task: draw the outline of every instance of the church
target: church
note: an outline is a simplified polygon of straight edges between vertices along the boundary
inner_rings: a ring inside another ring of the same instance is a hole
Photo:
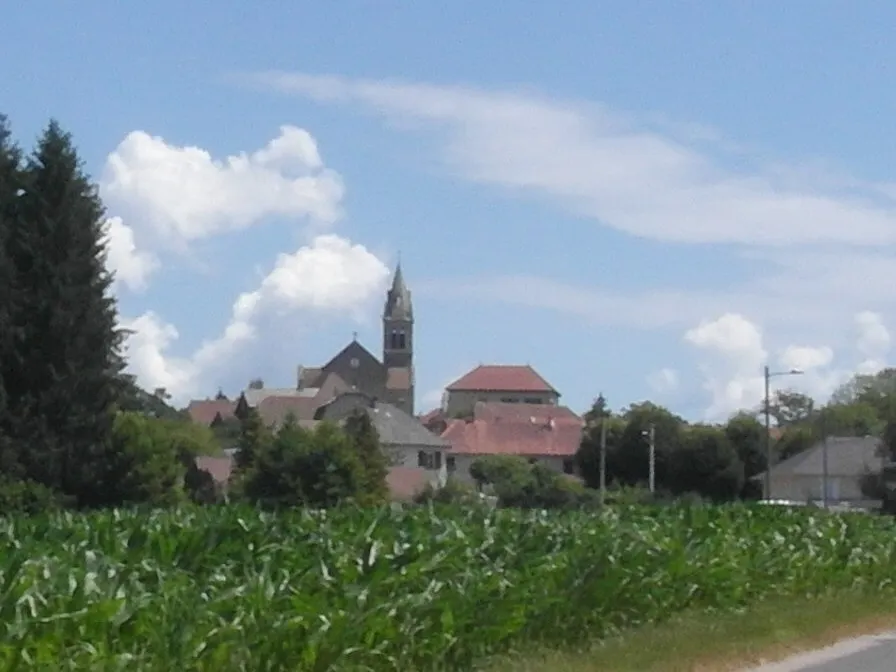
[[[411,293],[405,282],[400,262],[396,268],[383,310],[382,361],[375,356],[355,339],[323,366],[317,367],[298,366],[297,391],[323,389],[327,380],[335,378],[345,382],[348,388],[362,392],[372,397],[400,408],[409,415],[414,416],[414,394],[415,390],[413,352],[414,340],[413,329],[414,323]]]

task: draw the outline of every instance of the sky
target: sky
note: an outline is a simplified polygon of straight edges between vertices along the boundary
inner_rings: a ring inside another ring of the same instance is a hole
[[[762,401],[764,368],[804,371],[772,382],[824,399],[850,376],[888,365],[896,297],[896,180],[892,160],[896,144],[893,27],[896,5],[890,2],[633,0],[505,5],[459,0],[450,3],[214,1],[133,3],[33,1],[5,9],[0,55],[0,105],[21,144],[29,148],[51,117],[70,131],[107,207],[109,255],[122,324],[133,331],[127,347],[130,369],[147,389],[165,387],[178,403],[223,391],[234,396],[255,376],[270,386],[294,385],[297,365],[321,365],[357,335],[378,355],[384,293],[398,258],[414,297],[417,409],[434,408],[445,385],[479,363],[531,364],[562,393],[562,402],[581,412],[602,392],[614,408],[649,399],[693,420],[719,420]]]

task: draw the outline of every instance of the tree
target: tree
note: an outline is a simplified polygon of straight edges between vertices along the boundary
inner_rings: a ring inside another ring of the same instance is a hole
[[[363,504],[381,504],[389,499],[389,491],[386,479],[388,472],[388,461],[381,447],[379,437],[368,413],[363,410],[358,410],[348,416],[345,422],[344,430],[352,442],[363,467],[364,475],[362,490],[358,500]]]
[[[765,471],[767,467],[767,458],[765,442],[765,430],[763,425],[751,414],[744,412],[733,415],[723,429],[729,442],[734,448],[738,458],[743,465],[744,475],[744,486],[740,496],[749,499],[760,498],[762,493],[760,484],[749,479]]]
[[[649,402],[643,402],[629,407],[622,416],[626,423],[618,446],[614,446],[614,450],[608,453],[608,478],[625,485],[634,485],[647,482],[649,474],[649,433],[652,426],[654,431],[656,482],[660,488],[667,482],[671,466],[670,461],[679,444],[682,428],[686,424],[684,420],[663,407]]]
[[[18,453],[10,436],[11,420],[4,373],[15,360],[14,342],[13,305],[17,298],[13,269],[7,254],[10,236],[18,223],[18,209],[19,191],[22,185],[21,162],[21,153],[11,140],[11,134],[5,117],[0,114],[0,477],[17,479],[22,476]]]
[[[115,407],[120,391],[122,333],[118,330],[115,300],[109,294],[112,278],[105,266],[105,216],[95,188],[84,174],[71,138],[54,121],[50,123],[25,167],[23,184],[16,208],[17,222],[6,235],[7,260],[17,295],[11,316],[14,357],[0,364],[10,406],[9,435],[24,448],[19,454],[26,477],[71,499],[78,507],[116,504],[106,494],[119,489],[109,480],[114,477],[113,430]]]
[[[255,463],[247,473],[243,491],[248,500],[266,508],[278,508],[304,505],[315,508],[327,508],[343,502],[356,499],[364,487],[365,475],[364,468],[350,438],[338,427],[327,422],[322,422],[310,431],[299,426],[293,418],[288,418],[265,448],[257,454]]]
[[[586,426],[590,427],[596,424],[599,424],[600,420],[606,417],[610,417],[612,414],[608,407],[607,401],[602,392],[594,401],[591,407],[584,415]]]
[[[235,466],[238,472],[245,472],[252,468],[258,455],[263,452],[271,437],[268,429],[264,424],[256,408],[246,406],[240,421],[239,436],[235,458]]]
[[[877,411],[873,405],[860,401],[856,401],[849,403],[829,403],[818,411],[816,424],[819,436],[865,436],[877,434],[882,430],[882,424]]]
[[[115,419],[112,439],[116,461],[117,478],[113,481],[115,489],[106,493],[107,497],[121,503],[144,504],[155,506],[172,506],[184,501],[183,481],[187,470],[183,458],[183,447],[178,440],[179,436],[171,425],[162,420],[138,413],[120,411]]]
[[[778,462],[786,460],[793,456],[811,448],[819,439],[814,427],[808,426],[793,426],[785,429],[774,443],[774,450]]]
[[[692,425],[683,431],[680,441],[670,460],[669,488],[674,494],[696,493],[716,501],[732,500],[740,495],[744,482],[744,467],[723,428],[706,425]]]
[[[812,419],[815,409],[815,401],[807,395],[791,390],[780,390],[775,393],[770,403],[769,411],[779,427],[785,427],[803,423]]]
[[[582,442],[576,456],[576,460],[583,479],[588,488],[599,488],[600,480],[601,423],[606,423],[607,465],[608,469],[607,482],[610,483],[610,474],[616,475],[620,471],[616,464],[615,460],[622,442],[622,437],[626,424],[624,420],[616,416],[607,415],[600,421],[596,421],[586,426],[582,438]]]
[[[597,493],[537,462],[531,463],[523,457],[514,455],[491,455],[478,458],[471,464],[470,472],[481,488],[486,485],[490,485],[501,507],[531,508],[573,508],[592,507],[598,503]]]

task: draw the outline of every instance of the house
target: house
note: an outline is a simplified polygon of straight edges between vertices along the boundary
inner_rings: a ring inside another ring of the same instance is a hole
[[[378,434],[381,447],[389,458],[392,474],[391,479],[397,483],[396,487],[407,488],[410,480],[417,479],[418,490],[428,483],[434,486],[443,486],[447,477],[447,453],[452,448],[449,441],[433,433],[416,418],[397,406],[358,391],[353,391],[341,395],[319,408],[315,415],[315,420],[343,421],[355,412],[362,411],[368,414]]]
[[[437,418],[431,421],[430,428],[452,445],[446,459],[447,473],[462,481],[471,482],[470,467],[475,459],[488,455],[513,455],[523,457],[534,463],[540,463],[557,472],[573,476],[576,472],[575,456],[580,446],[585,425],[583,419],[566,407],[542,403],[508,402],[476,402],[471,415],[465,418]]]
[[[560,393],[529,365],[480,365],[458,379],[446,387],[441,410],[444,415],[452,418],[471,413],[478,402],[520,403],[531,405],[558,405]]]
[[[880,473],[885,463],[880,441],[877,437],[830,437],[825,441],[821,441],[810,448],[773,466],[770,473],[771,493],[763,492],[764,499],[784,500],[804,503],[823,501],[826,482],[828,504],[848,504],[860,507],[872,507],[878,504],[862,493],[862,480],[866,474]],[[764,491],[766,472],[752,477],[761,483]]]

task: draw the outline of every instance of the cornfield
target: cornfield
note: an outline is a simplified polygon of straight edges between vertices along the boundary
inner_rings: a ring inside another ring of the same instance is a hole
[[[560,646],[663,617],[687,607],[730,609],[775,594],[814,594],[838,588],[885,590],[896,575],[896,525],[888,518],[756,507],[622,508],[591,514],[444,509],[298,511],[274,514],[228,507],[171,511],[71,514],[0,520],[5,549],[0,564],[0,606],[5,634],[0,641],[0,670],[252,670],[467,670],[486,657],[535,642]]]

